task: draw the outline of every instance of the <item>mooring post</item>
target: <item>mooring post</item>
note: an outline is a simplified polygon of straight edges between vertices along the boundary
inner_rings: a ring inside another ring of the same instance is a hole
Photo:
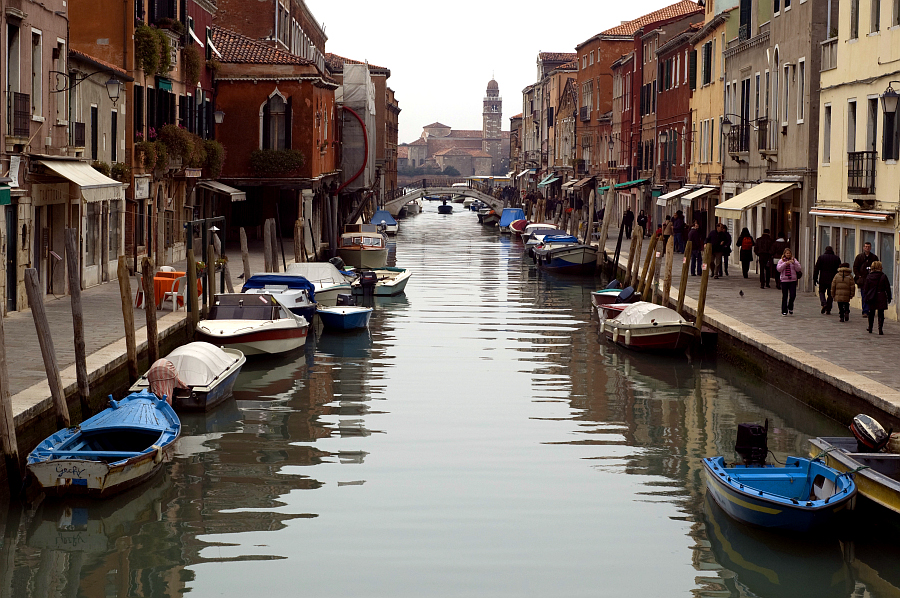
[[[0,441],[2,445],[7,473],[7,479],[11,496],[17,495],[21,486],[22,480],[17,444],[14,414],[12,409],[8,366],[6,358],[5,337],[3,318],[0,316]]]
[[[246,283],[252,275],[252,272],[250,266],[248,246],[247,236],[244,227],[240,227],[239,231],[241,251],[243,267],[244,281]]]
[[[293,241],[294,259],[295,263],[301,263],[301,249],[303,241],[302,220],[296,219],[294,226],[294,237]]]
[[[65,228],[65,248],[68,280],[73,320],[74,344],[76,375],[82,421],[90,417],[89,398],[90,394],[86,363],[86,346],[84,332],[84,323],[83,308],[81,298],[81,273],[76,229],[71,228]]]
[[[668,307],[670,297],[674,260],[674,234],[669,239],[666,248],[666,259],[661,302],[661,306]]]
[[[125,256],[121,255],[118,259],[117,272],[124,325],[129,380],[129,384],[135,383],[139,376],[135,332],[134,314],[131,293],[130,279]]]
[[[698,331],[702,331],[703,319],[710,271],[713,267],[713,260],[712,247],[711,243],[706,243],[704,251],[703,268],[701,280],[701,284],[698,298],[697,315],[695,325]]]
[[[190,299],[187,306],[188,316],[190,320],[189,338],[193,339],[194,333],[199,322],[199,296],[197,292],[197,276],[196,261],[193,248],[187,249],[187,270],[186,277],[187,289],[186,294],[190,294]]]
[[[264,269],[266,273],[273,272],[272,253],[272,240],[269,228],[269,220],[265,220],[263,228],[264,258]]]
[[[25,271],[26,291],[35,325],[52,399],[57,417],[57,425],[59,429],[70,427],[71,421],[64,393],[64,389],[61,378],[42,295],[42,289],[36,269],[28,267]]]
[[[631,273],[631,279],[630,284],[636,291],[640,284],[639,273],[641,262],[641,254],[643,242],[643,227],[638,226],[635,231],[638,236],[635,251],[634,250],[635,255],[633,269]]]
[[[649,273],[650,263],[654,253],[659,237],[656,233],[651,239],[647,254],[644,260],[644,264],[640,275],[638,292],[642,294],[642,299],[646,301],[646,290],[647,280]]]
[[[142,261],[142,281],[145,298],[145,312],[147,328],[148,358],[151,365],[159,359],[158,335],[154,280],[155,269],[152,261],[146,257]]]
[[[215,250],[212,244],[209,247],[209,255],[213,256],[213,258],[208,266],[208,271],[210,274],[208,277],[209,285],[208,295],[209,299],[208,306],[210,310],[215,303],[216,286],[215,273]]]
[[[684,256],[682,264],[682,271],[677,304],[675,309],[678,313],[683,315],[683,307],[687,284],[688,284],[689,266],[689,262],[692,249],[692,242],[688,241],[685,247]]]
[[[640,227],[636,227],[632,234],[627,265],[623,282],[623,287],[627,287],[630,286],[632,277],[632,271],[635,259],[635,255],[638,239],[637,235]]]

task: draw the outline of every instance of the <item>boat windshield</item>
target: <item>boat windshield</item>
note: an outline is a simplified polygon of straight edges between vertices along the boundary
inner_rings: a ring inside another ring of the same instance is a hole
[[[218,297],[215,305],[210,309],[209,320],[274,320],[279,319],[279,306],[269,301],[269,299],[255,300],[252,295],[245,299],[240,299],[233,297]],[[257,295],[257,298],[269,297]]]

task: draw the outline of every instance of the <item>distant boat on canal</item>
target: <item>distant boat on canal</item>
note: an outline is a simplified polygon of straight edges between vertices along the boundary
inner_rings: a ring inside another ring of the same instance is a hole
[[[376,210],[369,224],[375,225],[377,227],[384,226],[384,232],[390,235],[395,235],[399,229],[399,225],[397,221],[390,213],[385,210]]]
[[[123,491],[148,479],[162,468],[165,460],[170,456],[181,429],[181,422],[168,402],[145,389],[131,394],[119,401],[111,400],[109,407],[77,426],[58,431],[39,444],[27,457],[27,467],[45,492],[61,495],[82,494],[103,497]]]
[[[499,222],[500,231],[504,233],[512,232],[510,226],[513,222],[525,219],[525,212],[520,208],[504,208],[502,211]]]
[[[388,252],[386,235],[378,230],[378,226],[371,224],[352,224],[346,226],[339,240],[338,255],[347,265],[353,268],[379,268],[386,265]]]
[[[296,276],[301,277],[313,285],[315,299],[318,304],[333,305],[337,302],[338,295],[351,292],[351,285],[356,279],[356,275],[339,269],[332,262],[303,262],[290,264],[283,276]],[[312,321],[312,313],[306,320]]]

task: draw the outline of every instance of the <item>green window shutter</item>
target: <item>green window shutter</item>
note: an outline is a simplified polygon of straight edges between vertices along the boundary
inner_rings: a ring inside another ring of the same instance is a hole
[[[697,50],[692,50],[689,57],[689,85],[691,90],[696,89],[697,73]]]

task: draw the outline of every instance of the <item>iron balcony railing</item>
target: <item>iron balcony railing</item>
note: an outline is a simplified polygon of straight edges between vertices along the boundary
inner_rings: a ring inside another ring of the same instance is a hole
[[[85,132],[85,123],[79,122],[72,123],[70,144],[74,147],[85,147],[85,139],[86,141]]]
[[[30,133],[31,107],[30,95],[16,92],[12,92],[9,97],[8,108],[8,134],[17,137],[28,137]]]
[[[749,151],[749,145],[751,125],[747,124],[736,124],[732,126],[728,136],[728,143],[729,153],[741,153]]]
[[[859,152],[848,152],[848,193],[856,195],[875,195],[875,184],[877,157],[877,152],[873,151],[863,151]]]

